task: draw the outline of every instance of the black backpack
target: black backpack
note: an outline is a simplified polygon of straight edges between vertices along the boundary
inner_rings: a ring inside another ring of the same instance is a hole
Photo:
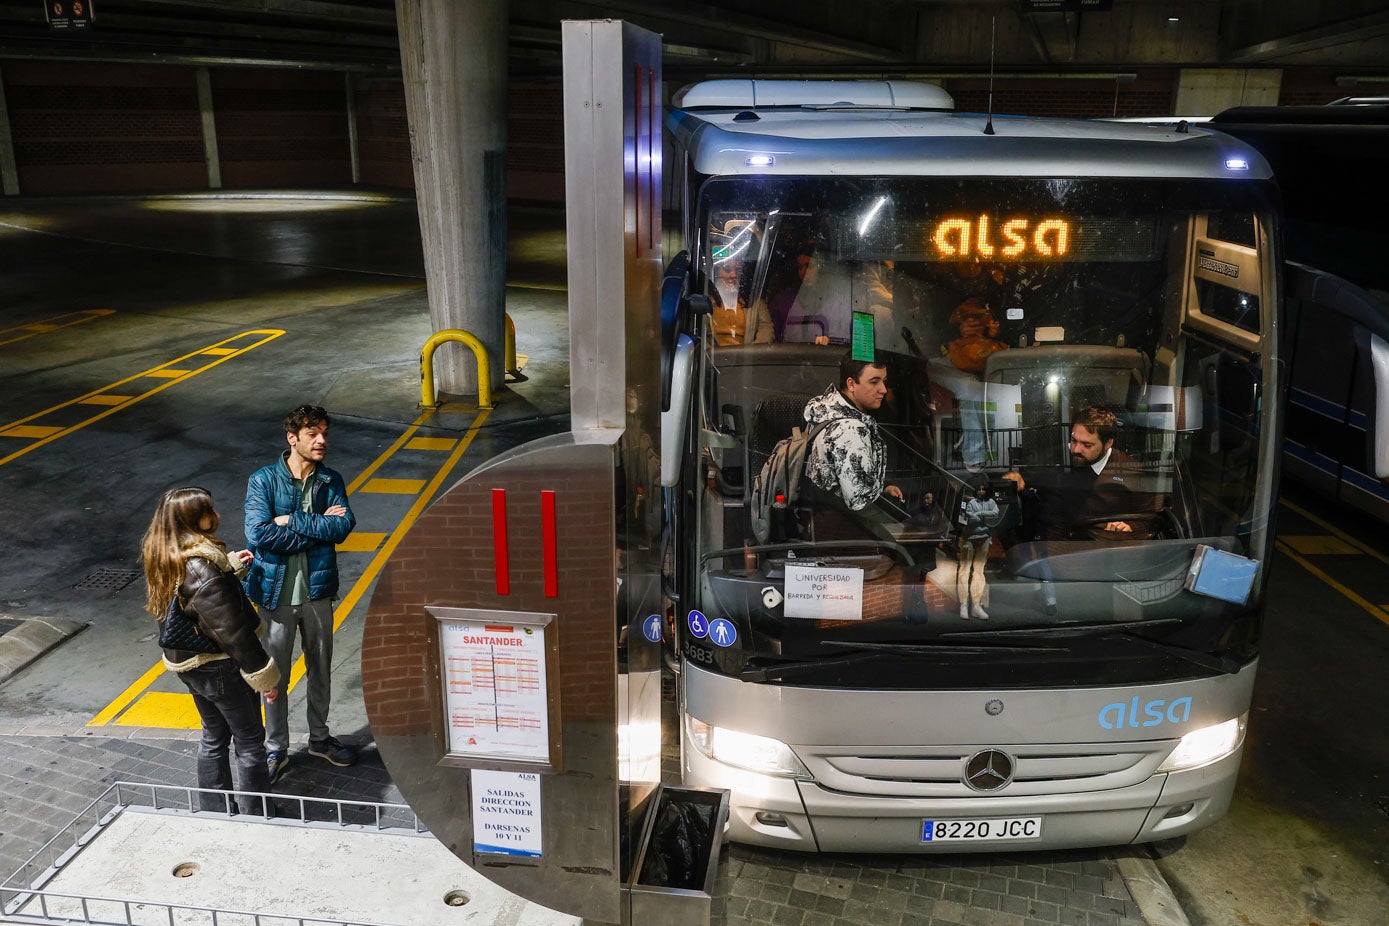
[[[818,423],[806,431],[799,427],[793,429],[791,436],[780,440],[775,446],[753,482],[750,503],[751,525],[757,543],[767,543],[771,535],[771,509],[778,495],[782,496],[788,506],[793,509],[799,501],[806,460],[814,440],[828,425],[847,419],[831,418]]]

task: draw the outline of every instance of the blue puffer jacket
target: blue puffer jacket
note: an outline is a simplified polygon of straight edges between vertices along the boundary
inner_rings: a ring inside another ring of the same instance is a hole
[[[278,462],[254,472],[249,479],[245,504],[245,530],[248,547],[255,557],[245,579],[247,594],[259,607],[277,609],[285,581],[287,559],[292,554],[304,551],[307,555],[310,600],[336,597],[339,584],[335,546],[346,538],[355,526],[355,518],[349,506],[344,481],[337,472],[322,465],[316,467],[311,495],[311,513],[300,511],[300,498],[287,464],[287,450]],[[329,517],[322,513],[336,504],[348,508],[345,515]],[[289,514],[291,521],[287,526],[275,525],[274,517]]]

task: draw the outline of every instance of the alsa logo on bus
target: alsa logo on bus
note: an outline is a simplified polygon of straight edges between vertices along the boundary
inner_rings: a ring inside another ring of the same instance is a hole
[[[1116,702],[1103,706],[1098,715],[1099,725],[1105,729],[1120,729],[1158,726],[1164,723],[1183,723],[1189,720],[1192,703],[1192,697],[1182,697],[1169,702],[1162,699],[1156,699],[1141,703],[1136,695],[1130,702]]]
[[[998,227],[999,238],[994,235],[994,219],[986,213],[973,220],[962,218],[945,219],[936,224],[930,237],[940,258],[1015,258],[1025,256],[1047,258],[1064,256],[1070,249],[1072,227],[1069,221],[1057,218],[1043,219],[1034,225],[1029,218],[1009,218]]]

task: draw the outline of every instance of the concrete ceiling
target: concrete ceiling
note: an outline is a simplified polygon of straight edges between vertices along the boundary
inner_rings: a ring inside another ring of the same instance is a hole
[[[1065,71],[1124,66],[1349,66],[1389,73],[1389,4],[1384,0],[1070,0],[1083,11],[1033,12],[1040,0],[884,0],[859,4],[836,0],[724,0],[678,3],[662,0],[510,0],[510,55],[514,74],[558,74],[559,24],[563,19],[624,18],[664,35],[667,71],[688,76],[746,74],[978,73],[988,68],[991,50],[1001,70]],[[292,66],[393,74],[399,71],[394,0],[93,0],[95,18],[90,28],[55,30],[46,23],[44,0],[0,0],[0,59],[72,59],[247,66]]]

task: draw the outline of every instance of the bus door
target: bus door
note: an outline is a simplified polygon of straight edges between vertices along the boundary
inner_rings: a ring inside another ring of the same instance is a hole
[[[1177,423],[1175,430],[1184,446],[1178,449],[1174,494],[1198,536],[1231,535],[1241,537],[1256,550],[1263,545],[1250,534],[1266,529],[1258,512],[1267,510],[1259,496],[1269,491],[1270,480],[1256,478],[1271,461],[1262,459],[1270,442],[1264,439],[1266,401],[1277,401],[1282,387],[1275,324],[1278,302],[1265,228],[1253,212],[1226,211],[1194,216],[1182,324],[1181,389],[1175,391]]]

